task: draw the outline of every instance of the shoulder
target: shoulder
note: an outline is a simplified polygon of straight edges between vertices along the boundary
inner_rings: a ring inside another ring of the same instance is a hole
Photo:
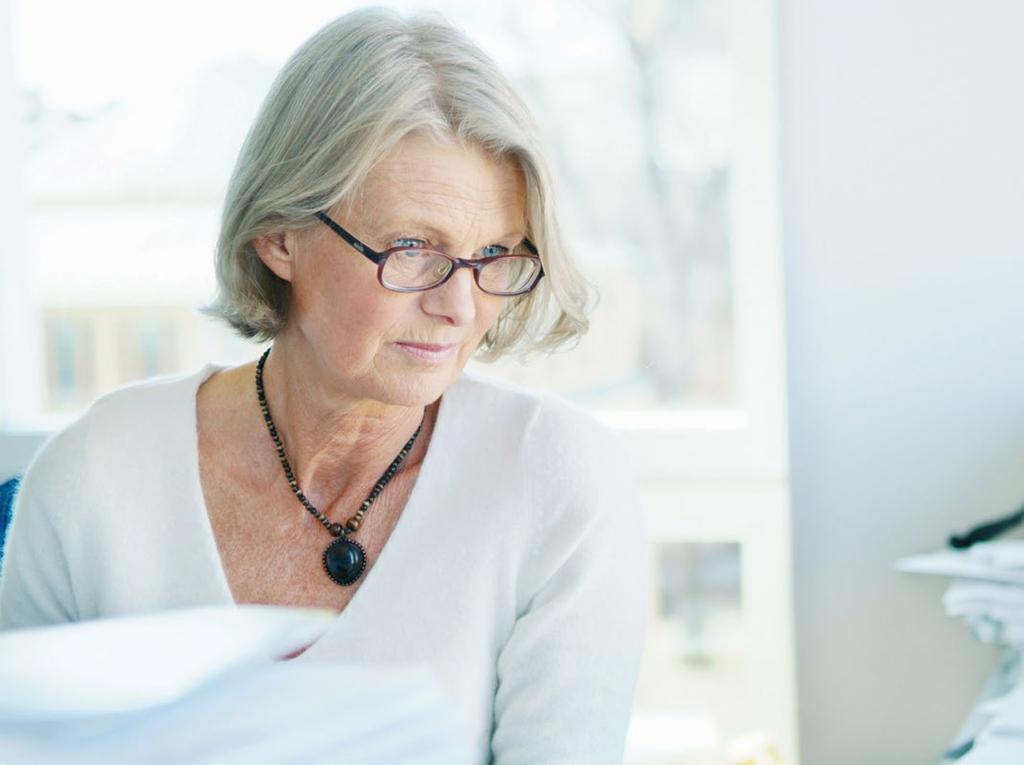
[[[479,370],[465,370],[445,395],[455,400],[459,409],[474,411],[475,416],[504,418],[508,421],[524,423],[531,418],[543,394],[513,383],[501,379]]]
[[[166,437],[169,428],[191,413],[188,407],[194,405],[194,393],[201,376],[208,375],[217,366],[208,364],[197,370],[150,378],[123,386],[100,396],[83,412],[47,438],[35,453],[25,472],[20,492],[45,496],[66,486],[82,492],[86,481],[130,468],[131,458],[147,450],[159,450],[167,446]]]
[[[200,371],[154,378],[121,387],[96,399],[83,413],[49,436],[37,450],[25,470],[14,503],[1,580],[5,623],[27,625],[69,620],[98,607],[92,584],[105,568],[95,563],[127,550],[134,551],[133,531],[124,525],[125,518],[146,525],[158,512],[159,487],[183,483],[173,465],[176,451],[180,453],[190,428],[182,416]]]
[[[530,481],[540,487],[556,485],[567,491],[591,493],[622,479],[631,480],[633,468],[619,432],[602,422],[589,410],[559,394],[533,390],[474,371],[463,375],[457,384],[459,397],[465,411],[482,430],[480,437],[498,445],[510,439],[517,447]]]
[[[141,425],[148,421],[157,421],[162,417],[169,417],[177,409],[194,407],[196,391],[201,383],[214,372],[224,367],[214,364],[206,364],[195,370],[152,377],[125,385],[98,397],[79,419],[93,427],[112,426],[116,427],[128,421]]]
[[[514,430],[530,440],[547,442],[552,446],[564,445],[567,440],[589,441],[596,438],[600,442],[614,437],[612,430],[603,424],[589,411],[580,405],[556,393],[535,390],[475,370],[464,372],[449,392],[461,412],[469,414],[476,421],[491,425],[500,424],[500,430]]]
[[[517,551],[517,616],[546,602],[557,602],[559,609],[573,603],[605,602],[621,607],[623,597],[635,602],[645,589],[635,583],[646,567],[647,534],[634,464],[619,431],[601,421],[586,408],[558,394],[532,390],[476,374],[461,377],[457,390],[460,416],[468,425],[457,433],[463,441],[446,443],[445,454],[455,453],[451,466],[467,476],[458,488],[484,487],[492,509],[503,511],[510,522],[503,538],[506,546]],[[610,559],[616,561],[613,580],[605,584],[600,572],[607,572]]]

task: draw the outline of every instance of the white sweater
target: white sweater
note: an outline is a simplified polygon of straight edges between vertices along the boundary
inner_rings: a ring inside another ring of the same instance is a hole
[[[629,462],[613,434],[583,410],[555,395],[534,393],[465,372],[442,396],[438,419],[411,496],[377,561],[327,634],[295,660],[430,665],[455,704],[482,763],[521,765],[621,763],[643,646],[648,608],[648,545]],[[14,508],[0,582],[0,629],[233,602],[205,506],[199,478],[196,403],[198,385],[223,366],[208,363],[196,372],[150,379],[101,396],[78,420],[46,440],[27,469]],[[344,720],[340,705],[331,718]]]

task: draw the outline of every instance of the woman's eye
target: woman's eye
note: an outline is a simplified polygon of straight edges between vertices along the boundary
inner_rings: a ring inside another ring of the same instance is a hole
[[[425,242],[422,240],[411,238],[401,238],[393,241],[392,243],[392,247],[405,247],[416,248],[425,246]]]
[[[481,257],[493,257],[505,254],[509,251],[504,247],[497,245],[491,245],[481,249]]]

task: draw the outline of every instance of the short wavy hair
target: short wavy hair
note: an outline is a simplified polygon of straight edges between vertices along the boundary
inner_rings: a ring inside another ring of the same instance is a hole
[[[287,325],[291,285],[273,273],[257,255],[252,241],[259,236],[318,226],[315,214],[349,200],[377,162],[404,137],[415,132],[477,145],[497,159],[514,159],[525,177],[527,230],[541,256],[546,276],[531,293],[511,298],[477,348],[477,358],[490,362],[509,352],[524,356],[574,345],[587,329],[593,291],[565,250],[556,220],[549,170],[540,146],[539,132],[527,107],[492,60],[462,32],[434,13],[405,18],[390,10],[371,8],[348,13],[327,24],[297,50],[274,81],[241,148],[226,194],[216,252],[217,296],[199,311],[226,322],[242,337],[262,342],[271,340]]]

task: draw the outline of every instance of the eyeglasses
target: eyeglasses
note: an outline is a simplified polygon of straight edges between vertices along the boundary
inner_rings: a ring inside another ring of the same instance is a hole
[[[373,250],[350,233],[323,212],[317,212],[316,216],[356,250],[377,265],[377,277],[380,284],[387,289],[398,292],[412,292],[428,290],[443,284],[460,268],[471,268],[477,285],[484,293],[500,296],[513,296],[530,292],[545,274],[535,246],[527,239],[522,240],[527,253],[517,252],[473,259],[454,258],[439,251],[421,247],[394,247],[380,252]]]

